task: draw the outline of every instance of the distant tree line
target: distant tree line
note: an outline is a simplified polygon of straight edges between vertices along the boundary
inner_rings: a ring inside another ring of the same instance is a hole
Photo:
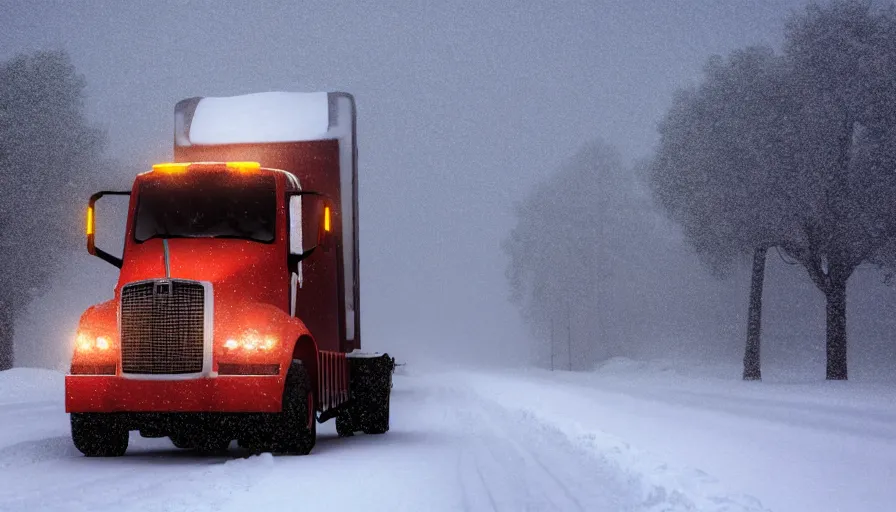
[[[606,344],[618,342],[618,337],[603,335],[625,321],[618,310],[623,304],[616,288],[626,280],[622,273],[631,266],[622,254],[637,252],[632,246],[647,242],[642,238],[634,239],[629,233],[643,232],[638,212],[649,206],[637,195],[627,167],[616,150],[603,142],[593,142],[576,153],[551,180],[536,188],[517,208],[518,223],[502,245],[510,261],[507,272],[513,301],[541,338],[552,341],[549,358],[562,368],[577,368],[599,356],[615,354]],[[605,346],[599,348],[582,340],[601,337]]]
[[[15,57],[0,64],[0,269],[0,370],[10,368],[14,361],[13,331],[16,317],[30,301],[48,285],[53,274],[64,268],[65,259],[82,239],[84,215],[82,208],[90,186],[87,181],[102,163],[103,134],[87,122],[85,114],[85,80],[76,71],[68,55],[61,51],[43,51]]]
[[[826,299],[826,378],[847,379],[846,283],[857,267],[870,262],[893,269],[896,257],[896,215],[893,210],[896,185],[896,11],[893,6],[877,7],[866,1],[838,0],[826,5],[813,4],[787,21],[782,53],[767,47],[748,47],[726,57],[711,57],[699,86],[679,90],[660,127],[660,144],[644,170],[651,192],[669,218],[681,226],[687,240],[710,270],[723,275],[746,254],[753,257],[743,378],[761,379],[760,346],[762,296],[766,256],[770,249],[802,266]],[[578,276],[600,281],[604,272],[612,272],[612,263],[594,248],[603,244],[590,222],[603,223],[604,218],[588,219],[593,207],[578,210],[565,198],[579,188],[560,173],[519,209],[517,224],[504,246],[509,256],[508,274],[513,295],[525,316],[537,331],[558,304],[543,302],[546,287],[571,287],[573,302],[592,284]],[[592,270],[588,271],[559,264],[565,251],[582,252],[578,263]],[[539,207],[538,202],[566,209],[566,220],[548,219],[551,209]],[[548,223],[553,243],[539,243],[530,233],[544,232]],[[602,166],[591,166],[585,173],[600,172]],[[553,291],[550,297],[562,297],[564,293]],[[601,201],[599,192],[589,200]]]

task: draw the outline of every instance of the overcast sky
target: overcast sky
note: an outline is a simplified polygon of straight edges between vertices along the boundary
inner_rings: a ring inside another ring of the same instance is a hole
[[[804,2],[793,0],[656,1],[637,0],[542,2],[278,1],[252,2],[133,2],[0,0],[0,58],[40,48],[66,48],[89,83],[89,114],[109,132],[108,154],[129,165],[107,184],[126,187],[137,170],[171,158],[173,105],[185,97],[227,95],[273,90],[343,90],[355,94],[359,110],[362,288],[362,330],[367,348],[411,352],[417,347],[438,347],[460,354],[501,354],[513,348],[525,334],[506,298],[503,257],[498,246],[512,224],[511,206],[586,141],[601,136],[632,159],[648,154],[656,138],[656,127],[675,89],[696,80],[707,57],[754,43],[779,44],[784,17]]]

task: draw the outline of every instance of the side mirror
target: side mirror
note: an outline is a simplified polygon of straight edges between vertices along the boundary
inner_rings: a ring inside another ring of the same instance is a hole
[[[105,261],[120,269],[123,263],[122,259],[96,247],[95,243],[96,229],[95,225],[96,217],[95,210],[96,202],[105,195],[130,196],[130,192],[118,191],[102,191],[92,195],[89,200],[87,212],[86,228],[87,242],[87,250],[90,255],[96,256]]]
[[[302,191],[289,195],[289,251],[291,259],[296,263],[306,258],[319,248],[328,252],[333,232],[333,210],[327,198],[319,193]]]

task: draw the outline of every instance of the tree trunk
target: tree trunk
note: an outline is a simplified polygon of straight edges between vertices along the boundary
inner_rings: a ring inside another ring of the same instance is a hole
[[[761,334],[761,315],[765,265],[767,249],[763,247],[755,249],[753,257],[751,284],[748,311],[747,338],[743,363],[743,380],[761,380],[761,360],[760,356]]]
[[[11,309],[8,304],[0,302],[0,371],[12,368],[13,364],[13,329],[14,327]]]
[[[827,380],[847,380],[847,342],[846,319],[846,280],[831,280],[830,285],[826,291],[827,339],[826,337],[827,363],[826,376]]]

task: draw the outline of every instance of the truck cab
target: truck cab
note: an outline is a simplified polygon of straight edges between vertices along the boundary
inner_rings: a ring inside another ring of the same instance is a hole
[[[88,309],[81,317],[69,374],[66,378],[66,411],[71,413],[73,444],[88,457],[124,455],[130,430],[147,437],[170,437],[175,446],[209,452],[225,451],[234,439],[250,450],[308,454],[315,444],[316,423],[335,418],[340,435],[387,432],[392,360],[387,354],[360,353],[357,191],[357,151],[355,141],[353,97],[344,93],[266,93],[227,98],[189,98],[175,106],[175,161],[158,164],[136,177],[129,191],[100,191],[87,202],[87,251],[120,269],[113,298]],[[130,196],[124,244],[120,257],[96,245],[97,205],[109,195]]]

